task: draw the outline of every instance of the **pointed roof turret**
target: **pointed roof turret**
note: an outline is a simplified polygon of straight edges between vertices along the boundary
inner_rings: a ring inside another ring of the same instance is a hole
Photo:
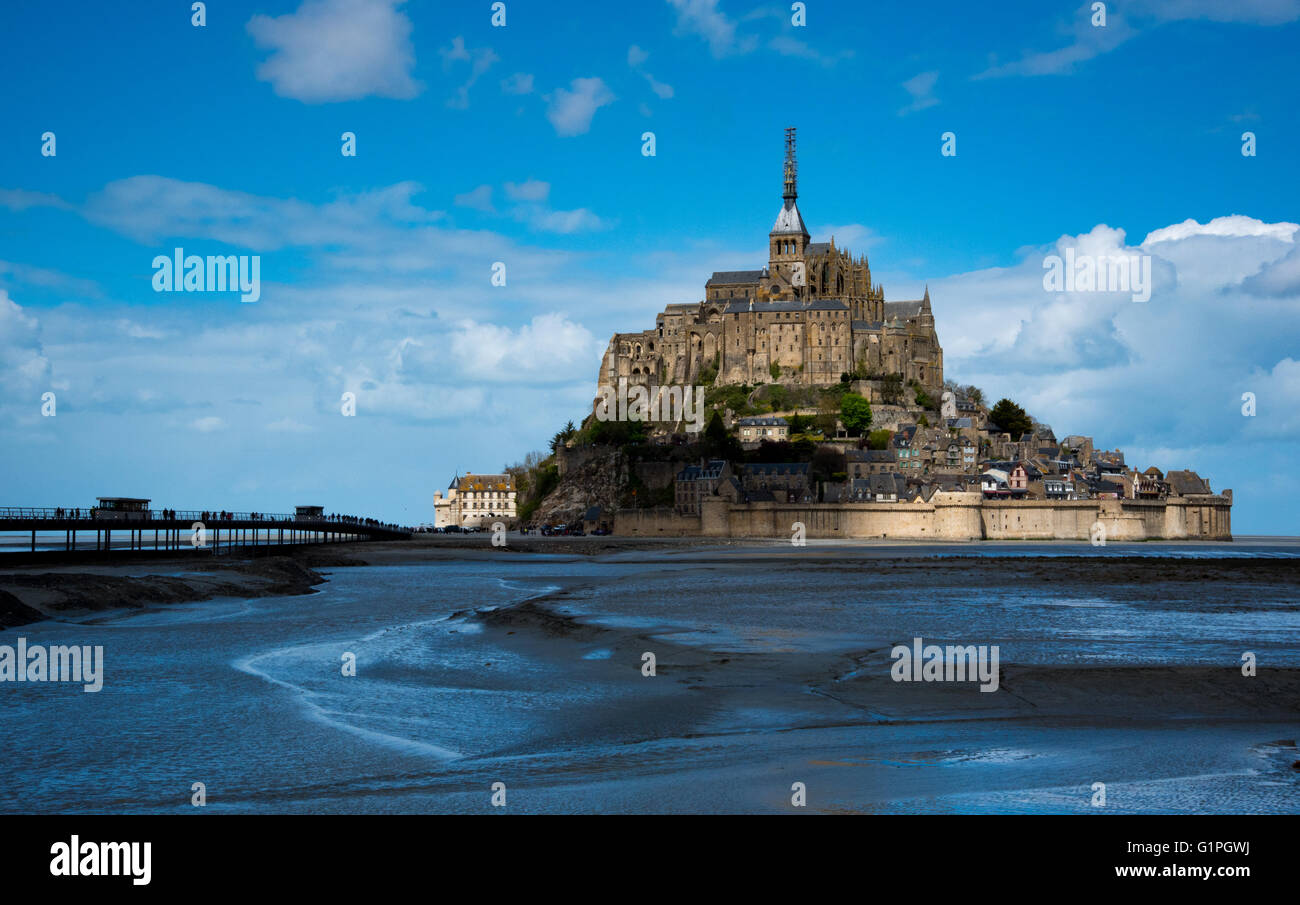
[[[797,207],[797,164],[795,148],[795,127],[787,127],[786,132],[786,152],[784,168],[784,180],[783,205],[770,234],[790,234],[810,237]]]

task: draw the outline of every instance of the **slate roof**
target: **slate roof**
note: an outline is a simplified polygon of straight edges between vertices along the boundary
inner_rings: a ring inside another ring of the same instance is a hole
[[[885,321],[891,320],[895,317],[906,319],[919,316],[922,312],[922,300],[886,302],[884,306]]]
[[[793,200],[786,201],[779,213],[772,230],[772,234],[809,235],[796,204]]]
[[[720,477],[721,473],[728,463],[724,460],[710,460],[705,466],[693,465],[686,466],[677,476],[677,480],[682,481],[692,480],[713,479]]]
[[[801,474],[807,475],[809,468],[809,463],[751,463],[744,466],[747,475],[764,476],[781,476]]]
[[[766,270],[749,270],[745,271],[714,272],[706,285],[720,285],[754,283],[760,281],[766,274]]]
[[[1194,471],[1186,470],[1171,470],[1165,475],[1165,480],[1176,493],[1181,496],[1192,494],[1211,494],[1209,484]]]
[[[881,450],[860,449],[846,451],[846,461],[851,462],[891,463],[897,461],[897,454],[891,450]]]
[[[752,303],[747,299],[735,299],[729,301],[723,313],[739,313],[799,312],[817,310],[848,310],[848,306],[844,301],[830,299],[774,301],[760,302],[756,301]]]
[[[880,495],[896,495],[900,499],[906,498],[908,489],[906,480],[902,474],[895,472],[888,472],[855,479],[851,483],[851,491],[855,498],[858,494],[869,495],[873,498]]]

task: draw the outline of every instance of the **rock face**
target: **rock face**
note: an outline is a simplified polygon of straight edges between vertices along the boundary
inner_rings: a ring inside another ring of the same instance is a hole
[[[561,446],[557,451],[557,462],[560,479],[558,486],[544,499],[532,519],[534,524],[572,523],[580,520],[590,507],[598,505],[607,513],[606,518],[612,521],[613,512],[617,507],[622,487],[627,483],[627,462],[618,447],[594,445],[571,449]]]

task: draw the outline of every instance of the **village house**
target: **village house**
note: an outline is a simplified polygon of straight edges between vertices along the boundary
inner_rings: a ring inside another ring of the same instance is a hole
[[[873,474],[865,478],[854,479],[851,483],[850,500],[863,502],[897,502],[906,500],[908,496],[908,484],[903,475],[897,472]]]
[[[700,505],[703,499],[714,494],[720,483],[730,476],[732,472],[730,463],[724,460],[709,460],[704,464],[686,466],[675,478],[675,507],[679,513],[697,515],[701,512]]]
[[[742,417],[737,423],[737,432],[743,447],[752,449],[764,441],[777,442],[788,440],[789,434],[788,422],[784,418],[769,416]]]
[[[846,460],[849,479],[856,479],[864,478],[870,475],[896,471],[898,467],[898,459],[896,451],[889,449],[882,450],[858,449],[853,449],[846,452]]]
[[[744,466],[741,477],[741,483],[744,491],[749,499],[754,500],[756,494],[770,493],[776,502],[789,502],[812,501],[813,497],[810,488],[809,463],[749,463]]]

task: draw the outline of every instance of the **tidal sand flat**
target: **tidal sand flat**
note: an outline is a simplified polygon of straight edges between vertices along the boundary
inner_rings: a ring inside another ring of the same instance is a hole
[[[96,695],[56,683],[0,687],[8,775],[0,790],[4,812],[191,812],[191,783],[205,782],[209,812],[490,813],[493,783],[505,783],[508,812],[974,813],[1294,813],[1300,810],[1300,593],[1300,558],[1293,546],[1264,544],[1183,546],[1175,555],[1147,545],[1097,554],[1086,545],[951,546],[623,545],[583,555],[440,547],[429,557],[361,550],[374,565],[318,569],[328,580],[301,596],[226,597],[35,623],[0,633],[0,642],[103,644],[105,685]],[[984,692],[977,681],[894,681],[892,651],[919,638],[926,644],[998,647],[996,690]],[[806,789],[806,808],[791,806],[794,783]],[[1241,674],[1246,651],[1255,657],[1256,675]],[[355,656],[356,676],[342,675],[348,654]],[[1096,783],[1105,784],[1105,805],[1096,806]]]

